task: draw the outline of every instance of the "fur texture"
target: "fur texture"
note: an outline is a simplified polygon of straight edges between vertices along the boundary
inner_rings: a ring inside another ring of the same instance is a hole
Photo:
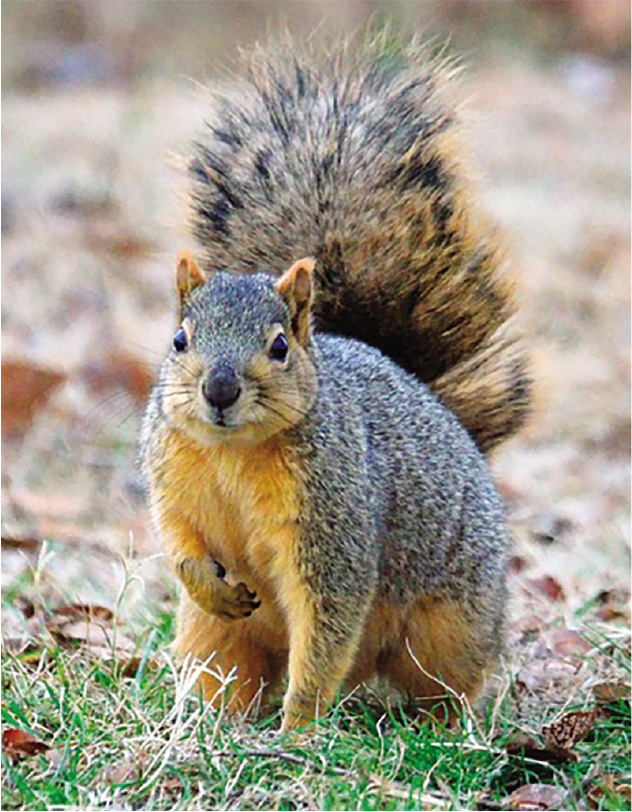
[[[276,53],[253,52],[246,60],[246,78],[218,99],[212,121],[195,145],[189,167],[192,186],[192,229],[201,247],[200,270],[190,254],[180,256],[176,278],[182,323],[148,406],[141,447],[154,522],[169,560],[184,585],[175,646],[180,655],[193,654],[234,679],[228,699],[229,709],[246,710],[261,689],[263,700],[289,676],[284,703],[284,730],[315,718],[338,688],[381,676],[428,707],[445,697],[445,687],[473,698],[502,649],[507,535],[502,508],[483,453],[520,427],[530,399],[524,352],[513,331],[510,291],[501,277],[497,238],[476,212],[460,160],[453,109],[443,101],[446,70],[427,60],[419,48],[393,49],[382,39],[353,54],[343,48],[323,61],[282,46]],[[209,701],[222,702],[221,681],[209,673],[201,681]]]
[[[315,323],[318,330],[356,338],[376,347],[428,384],[458,416],[484,452],[520,428],[529,409],[530,389],[525,354],[512,323],[511,287],[499,272],[502,261],[499,240],[477,210],[470,191],[453,106],[446,101],[450,71],[417,46],[401,47],[380,37],[357,51],[342,48],[325,60],[297,51],[285,42],[276,51],[256,51],[245,58],[246,77],[217,98],[213,118],[196,143],[189,165],[192,196],[192,229],[204,254],[203,269],[282,274],[297,257],[312,256],[316,259]]]
[[[492,483],[486,461],[456,417],[420,382],[374,348],[354,340],[321,334],[303,339],[304,323],[296,317],[301,302],[311,298],[292,269],[276,286],[272,277],[216,274],[189,295],[183,314],[192,322],[189,350],[170,355],[147,413],[143,442],[144,466],[150,485],[152,513],[168,556],[187,589],[179,615],[176,651],[215,658],[214,664],[226,674],[237,668],[229,706],[244,710],[259,689],[273,691],[287,669],[290,679],[284,705],[286,729],[311,721],[332,698],[337,687],[380,675],[428,705],[443,697],[442,680],[458,692],[473,697],[502,647],[505,600],[505,553],[507,539],[502,506]],[[282,428],[274,409],[266,421],[248,407],[252,389],[268,385],[269,375],[256,359],[269,334],[280,328],[289,338],[289,356],[278,365],[273,402],[299,392],[301,407],[287,412]],[[238,400],[223,411],[221,421],[203,397],[204,382],[220,360],[234,368],[243,384]],[[210,675],[202,681],[207,696],[220,702],[219,683]],[[175,369],[184,376],[171,390]]]

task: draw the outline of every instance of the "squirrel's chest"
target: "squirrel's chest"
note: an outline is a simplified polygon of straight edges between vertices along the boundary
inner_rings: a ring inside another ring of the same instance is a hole
[[[254,447],[233,447],[226,443],[207,448],[187,446],[179,450],[177,469],[172,474],[179,496],[179,508],[193,526],[204,538],[212,555],[225,566],[231,579],[250,581],[250,588],[266,588],[266,582],[276,582],[276,576],[296,560],[295,551],[301,500],[300,472],[286,450],[279,443],[270,442]]]

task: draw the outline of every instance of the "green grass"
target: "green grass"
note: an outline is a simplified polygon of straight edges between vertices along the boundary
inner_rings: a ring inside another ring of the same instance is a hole
[[[39,629],[30,627],[29,646],[18,654],[2,648],[2,727],[23,729],[51,748],[46,754],[31,756],[15,763],[3,752],[2,810],[86,809],[279,810],[309,809],[342,810],[499,809],[507,795],[525,784],[541,783],[561,787],[568,793],[565,808],[630,809],[623,785],[630,783],[630,703],[620,699],[598,718],[591,734],[574,747],[578,759],[555,763],[508,754],[505,746],[519,734],[532,736],[542,745],[542,727],[571,709],[593,706],[592,686],[602,680],[630,682],[628,630],[618,625],[590,624],[590,610],[583,606],[574,617],[594,649],[584,661],[576,661],[581,681],[569,690],[530,693],[518,690],[515,674],[532,656],[531,641],[513,650],[511,668],[492,684],[489,696],[474,713],[464,713],[460,729],[449,731],[423,722],[408,710],[372,691],[341,699],[324,720],[297,738],[279,736],[280,712],[257,722],[232,719],[205,706],[192,689],[194,670],[177,669],[167,647],[173,635],[173,593],[163,588],[161,605],[146,597],[134,604],[126,602],[138,565],[125,565],[115,608],[125,620],[124,633],[136,642],[137,667],[133,676],[126,676],[126,659],[105,659],[80,648],[61,647]],[[4,611],[22,624],[27,623],[18,608],[28,598],[50,610],[72,596],[64,592],[48,598],[38,567],[19,577],[4,591]]]
[[[417,722],[398,708],[378,703],[374,697],[344,699],[315,730],[299,739],[281,738],[276,732],[280,714],[255,723],[231,721],[205,707],[194,694],[182,695],[184,680],[171,664],[164,645],[170,633],[171,615],[157,615],[152,631],[145,634],[142,666],[133,678],[123,677],[121,667],[110,661],[92,660],[86,654],[48,646],[22,656],[3,654],[3,727],[25,729],[55,749],[53,754],[33,756],[13,765],[3,754],[3,809],[262,809],[387,810],[500,808],[501,799],[525,783],[557,784],[570,792],[569,808],[576,808],[594,774],[629,775],[630,703],[617,701],[608,717],[599,718],[590,739],[577,745],[578,761],[559,764],[542,763],[505,753],[507,737],[524,727],[510,689],[501,700],[489,703],[486,716],[465,719],[461,730],[447,731]],[[620,793],[602,793],[599,809],[629,809],[629,801]],[[615,645],[608,657],[624,658]]]

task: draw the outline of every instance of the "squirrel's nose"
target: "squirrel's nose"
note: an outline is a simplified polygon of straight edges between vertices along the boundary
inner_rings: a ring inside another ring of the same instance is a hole
[[[220,364],[213,369],[208,376],[202,386],[202,393],[209,405],[221,411],[231,406],[239,397],[241,389],[238,377],[233,367],[226,364]]]

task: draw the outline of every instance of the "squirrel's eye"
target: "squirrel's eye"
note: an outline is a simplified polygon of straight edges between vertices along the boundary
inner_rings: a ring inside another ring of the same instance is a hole
[[[185,330],[181,328],[181,329],[176,332],[173,339],[173,346],[176,352],[180,353],[185,352],[188,348],[188,342]]]
[[[271,345],[269,352],[269,356],[274,360],[283,361],[286,359],[288,351],[288,343],[284,333],[279,333]]]

